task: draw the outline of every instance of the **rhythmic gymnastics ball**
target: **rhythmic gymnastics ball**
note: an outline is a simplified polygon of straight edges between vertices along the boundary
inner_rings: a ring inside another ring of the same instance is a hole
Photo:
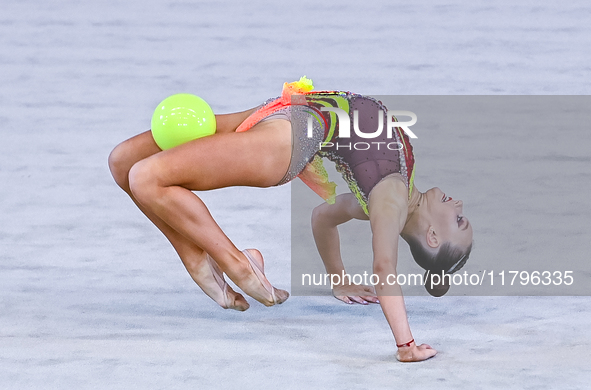
[[[164,150],[169,149],[195,139],[214,134],[216,130],[216,125],[215,116],[212,110],[205,100],[195,95],[189,94],[176,94],[166,98],[158,105],[153,114],[151,122],[151,129],[154,140],[159,147]]]

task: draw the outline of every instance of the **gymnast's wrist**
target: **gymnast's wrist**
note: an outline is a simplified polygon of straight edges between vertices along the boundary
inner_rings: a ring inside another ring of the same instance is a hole
[[[407,350],[412,347],[416,346],[414,339],[413,339],[410,341],[405,343],[399,344],[397,344],[398,349]]]

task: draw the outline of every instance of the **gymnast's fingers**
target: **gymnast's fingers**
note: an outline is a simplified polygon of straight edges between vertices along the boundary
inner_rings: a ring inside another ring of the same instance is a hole
[[[361,304],[363,305],[367,305],[368,303],[363,297],[359,296],[349,296],[348,298],[355,303]]]
[[[377,296],[373,295],[371,296],[361,296],[363,297],[360,297],[369,303],[374,303],[379,304],[379,300]]]
[[[353,304],[353,302],[348,298],[350,297],[344,296],[336,296],[335,294],[335,298],[345,303],[349,304]]]

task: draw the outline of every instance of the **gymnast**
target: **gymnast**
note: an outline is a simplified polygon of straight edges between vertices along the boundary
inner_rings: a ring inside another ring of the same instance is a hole
[[[358,122],[360,128],[376,129],[380,115],[385,115],[380,122],[388,123],[387,109],[375,99],[347,92],[331,91],[312,92],[310,80],[303,78],[298,82],[286,83],[280,97],[269,100],[259,107],[237,113],[216,115],[216,133],[163,151],[155,142],[149,130],[118,144],[109,156],[109,166],[114,179],[138,207],[170,241],[191,277],[203,291],[223,308],[243,311],[249,308],[249,302],[225,282],[224,273],[245,293],[266,306],[283,303],[289,296],[288,292],[274,287],[265,276],[263,256],[257,249],[239,250],[219,227],[198,195],[193,192],[233,186],[267,187],[286,184],[298,176],[327,202],[314,209],[312,217],[313,234],[328,273],[339,273],[344,269],[340,254],[337,226],[353,218],[369,220],[372,232],[373,272],[382,280],[396,273],[399,235],[409,244],[415,261],[429,272],[453,273],[462,267],[470,254],[473,229],[463,213],[462,202],[447,196],[437,188],[421,193],[414,186],[414,158],[408,136],[398,127],[392,134],[400,148],[371,148],[365,151],[334,147],[348,134],[347,142],[354,142],[357,132],[342,134],[337,114],[327,108],[339,108],[349,114],[351,129]],[[379,303],[394,335],[398,349],[397,359],[406,362],[426,360],[437,352],[426,344],[416,345],[410,329],[400,285],[375,285],[375,292],[367,286],[343,285],[334,288],[333,295],[347,303]],[[333,161],[351,189],[351,194],[335,195],[334,184],[329,182],[323,166],[323,157]],[[441,295],[440,291],[429,291],[435,295]]]

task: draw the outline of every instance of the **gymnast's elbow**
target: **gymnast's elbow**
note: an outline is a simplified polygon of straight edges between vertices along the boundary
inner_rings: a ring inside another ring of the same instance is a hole
[[[318,206],[314,208],[312,212],[311,219],[312,228],[325,228],[334,227],[341,223],[339,216],[341,210],[338,206],[327,204],[329,203],[323,203]]]

